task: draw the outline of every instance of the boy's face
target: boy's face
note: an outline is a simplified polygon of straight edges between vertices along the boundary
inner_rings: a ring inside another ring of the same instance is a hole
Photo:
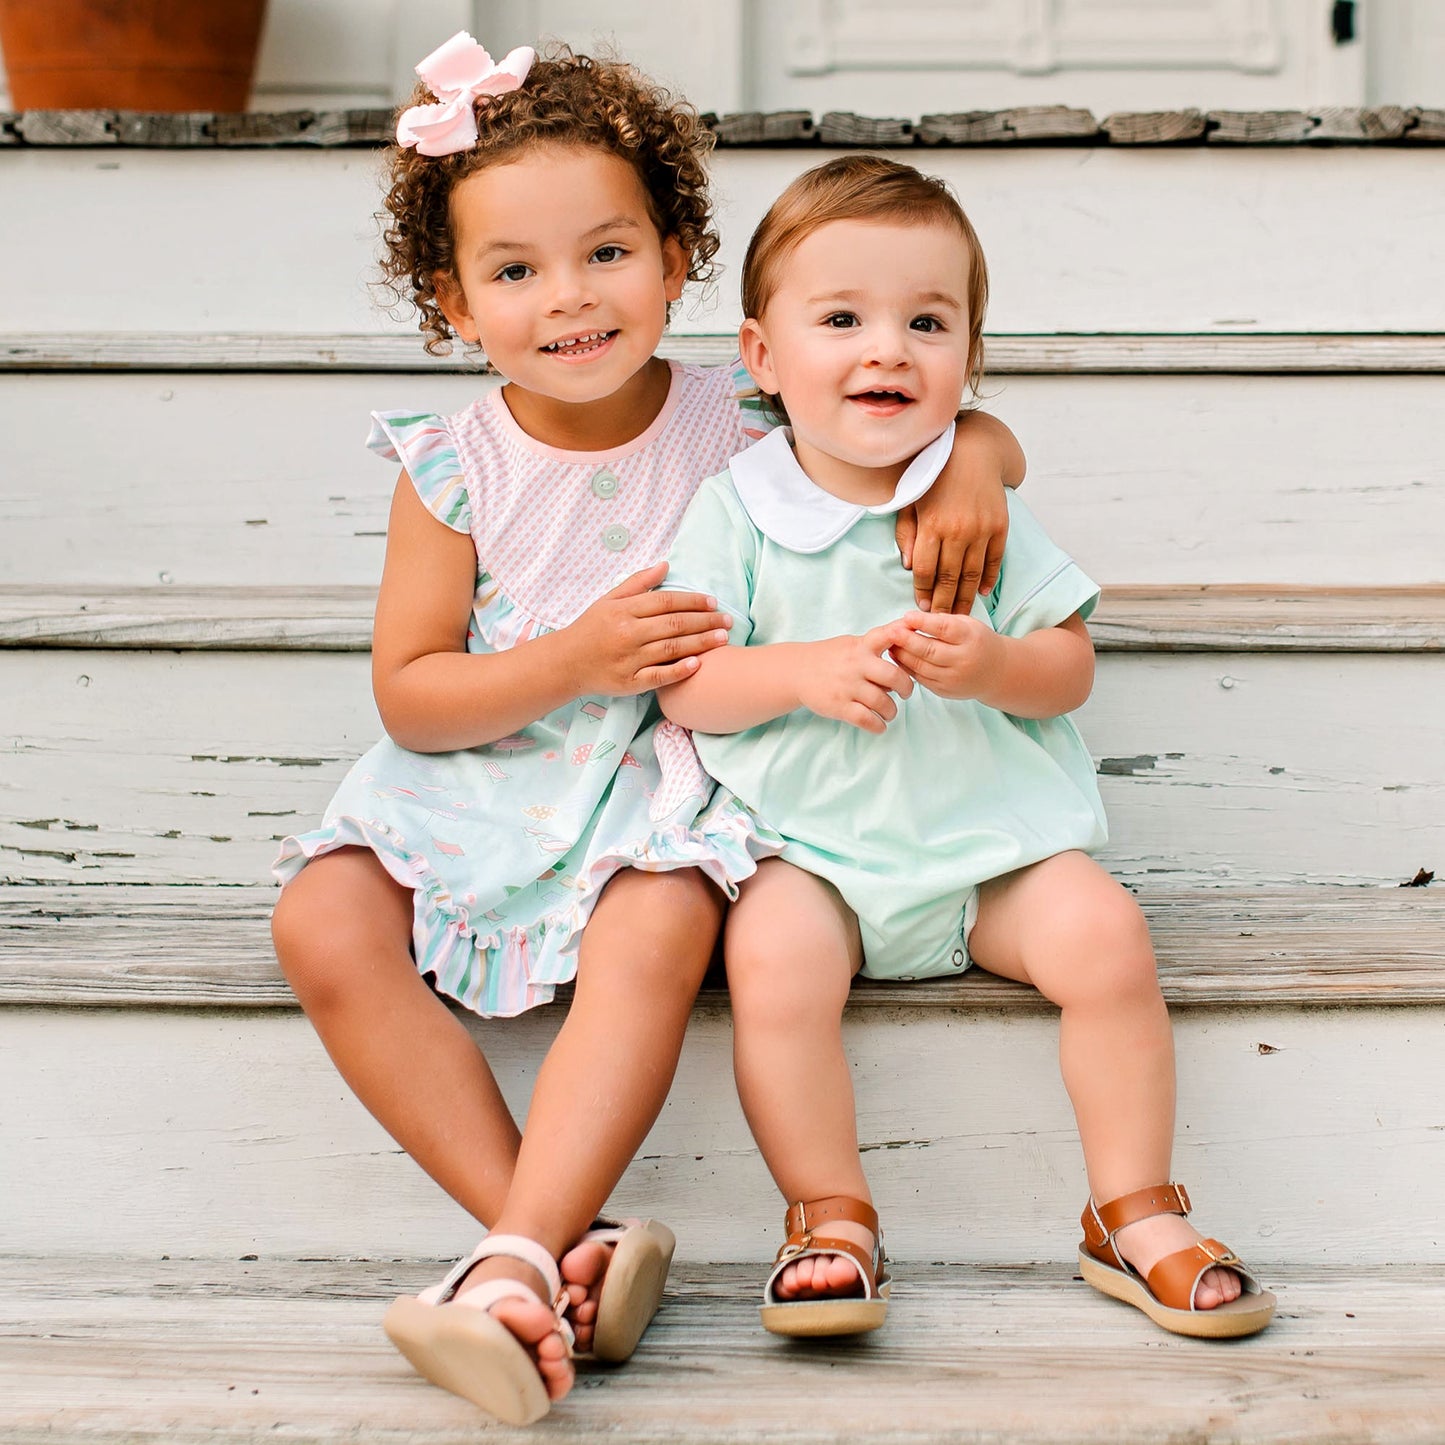
[[[816,482],[895,483],[908,461],[945,430],[960,406],[968,374],[969,348],[968,292],[970,260],[967,244],[956,228],[944,222],[837,221],[814,231],[781,261],[777,285],[760,319],[745,321],[741,337],[744,363],[763,389],[781,396],[791,419],[798,461]]]
[[[686,258],[676,239],[660,237],[638,174],[626,161],[598,148],[541,145],[506,163],[489,166],[456,185],[451,201],[456,245],[456,283],[439,286],[439,300],[455,331],[466,341],[480,341],[489,361],[513,383],[539,396],[574,404],[599,401],[618,393],[651,359],[665,327],[667,304],[679,298],[686,278]]]

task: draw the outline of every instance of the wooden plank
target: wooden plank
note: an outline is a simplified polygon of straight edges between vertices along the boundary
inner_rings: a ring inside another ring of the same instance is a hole
[[[366,587],[55,587],[44,584],[0,584],[0,646],[228,651],[367,651],[376,591]],[[1278,588],[1234,585],[1118,586],[1108,587],[1089,624],[1097,652],[1433,652],[1445,650],[1445,586],[1406,588]]]
[[[1271,584],[1288,587],[1445,583],[1439,538],[1445,535],[1445,456],[1437,444],[1445,383],[1435,376],[1274,378],[1267,386],[1247,377],[1019,377],[985,384],[986,407],[1014,428],[1030,461],[1024,497],[1058,540],[1103,584]],[[56,586],[375,586],[397,468],[363,452],[371,407],[460,410],[493,383],[473,377],[119,375],[0,375],[0,415],[22,419],[0,438],[0,582]],[[87,499],[56,526],[57,508],[79,495]]]
[[[1445,784],[1438,720],[1445,712],[1445,674],[1435,655],[1181,654],[1171,656],[1105,654],[1079,724],[1095,759],[1112,835],[1099,857],[1124,882],[1225,885],[1395,883],[1440,866]],[[280,837],[311,826],[349,766],[379,735],[366,655],[352,653],[73,651],[20,649],[5,654],[4,748],[0,750],[0,879],[17,882],[249,883],[266,878]]]
[[[818,139],[826,146],[887,148],[913,145],[914,127],[910,120],[864,117],[844,112],[830,111],[823,115],[818,124]]]
[[[1442,248],[1441,219],[1417,200],[1439,189],[1444,156],[1427,146],[1203,147],[1107,146],[1092,150],[1086,167],[1068,147],[1009,145],[928,152],[927,166],[956,186],[987,248],[992,276],[990,326],[1004,334],[1129,334],[1214,332],[1445,333],[1445,290],[1433,284]],[[301,144],[276,150],[117,151],[118,172],[98,169],[93,152],[63,148],[7,150],[7,204],[0,216],[0,251],[17,274],[127,275],[126,287],[88,285],[7,297],[5,328],[11,332],[257,332],[342,334],[386,329],[365,286],[374,275],[379,181],[373,155]],[[747,239],[768,204],[799,171],[822,156],[817,148],[721,149],[715,159],[724,274],[716,299],[682,306],[672,328],[678,334],[719,334],[739,323],[735,288]],[[1338,225],[1338,195],[1358,197],[1348,228]],[[52,214],[58,224],[37,234],[23,217]],[[266,220],[280,212],[293,219],[279,231]]]
[[[194,1254],[461,1255],[475,1244],[476,1226],[408,1160],[345,1088],[305,1018],[296,1011],[0,1008],[0,1177],[21,1183],[6,1191],[6,1252],[63,1256],[70,1253]],[[1445,1264],[1445,1177],[1439,1167],[1439,1101],[1445,1082],[1445,1014],[1439,1009],[1296,1009],[1285,1003],[1274,1009],[1176,1011],[1179,1127],[1172,1173],[1189,1184],[1202,1225],[1256,1261]],[[1058,1077],[1058,1020],[1044,1013],[870,1008],[845,1018],[863,1157],[896,1260],[1071,1260],[1086,1186],[1071,1109]],[[669,1220],[685,1258],[750,1261],[757,1270],[779,1242],[780,1198],[753,1146],[731,1083],[732,1022],[720,1008],[695,1011],[669,1101],[614,1195],[615,1210]],[[469,1023],[515,1115],[524,1116],[537,1072],[566,1013],[555,1006],[512,1019]]]
[[[1343,334],[1015,335],[985,333],[988,376],[1003,375],[1445,373],[1445,334]],[[125,371],[479,373],[482,359],[459,348],[449,356],[431,357],[412,333],[343,334],[259,333],[43,333],[0,333],[0,371]],[[736,337],[723,335],[665,336],[659,353],[675,360],[706,365],[723,365],[736,357]]]
[[[104,1258],[83,1261],[104,1289],[63,1261],[16,1262],[17,1285],[1,1323],[11,1384],[0,1412],[0,1430],[13,1445],[65,1439],[96,1445],[152,1439],[233,1444],[283,1439],[474,1445],[475,1440],[587,1442],[613,1438],[653,1445],[752,1440],[804,1445],[947,1441],[976,1445],[1006,1439],[1019,1445],[1155,1445],[1162,1438],[1235,1445],[1292,1440],[1417,1445],[1445,1431],[1445,1398],[1437,1385],[1445,1364],[1445,1285],[1438,1272],[1281,1270],[1272,1278],[1283,1312],[1269,1332],[1245,1342],[1212,1348],[1161,1334],[1139,1315],[1070,1281],[1066,1268],[917,1267],[898,1282],[886,1330],[868,1341],[790,1345],[762,1334],[755,1315],[756,1267],[675,1268],[665,1304],[634,1360],[622,1370],[582,1364],[580,1383],[539,1428],[511,1430],[415,1377],[383,1338],[377,1321],[390,1296],[431,1281],[437,1266],[430,1261],[202,1262],[140,1264]],[[1128,1389],[1100,1388],[1119,1375],[1119,1360],[1128,1360]]]
[[[764,114],[757,112],[734,113],[712,118],[711,127],[720,146],[784,145],[795,146],[817,143],[818,135],[811,111],[785,111]]]
[[[1235,888],[1181,890],[1155,886],[1138,890],[1158,952],[1162,988],[1171,1005],[1209,1008],[1337,1006],[1404,1007],[1445,1004],[1445,889]],[[111,885],[104,887],[0,887],[0,1006],[295,1008],[295,1003],[272,958],[268,927],[275,889]],[[903,985],[860,981],[852,995],[853,1010],[890,1009],[1048,1011],[1033,991],[977,970],[957,980]],[[715,986],[704,995],[708,1007],[725,1006],[725,994]]]
[[[1256,112],[1219,110],[1208,112],[1207,141],[1212,144],[1275,144],[1296,143],[1312,139],[1316,126],[1314,118],[1304,112],[1288,110]]]
[[[30,110],[19,114],[14,122],[17,135],[24,144],[36,146],[79,147],[112,146],[117,143],[116,114],[110,111],[48,110]]]
[[[1120,112],[1109,115],[1100,124],[1100,129],[1114,145],[1155,145],[1197,141],[1203,137],[1206,127],[1205,114],[1195,108],[1181,111],[1155,112]]]
[[[210,112],[149,114],[136,112],[119,112],[115,119],[116,143],[122,146],[153,148],[201,147],[215,144],[216,130],[216,115]]]
[[[1422,108],[1415,111],[1413,123],[1403,138],[1408,142],[1433,145],[1445,143],[1445,109],[1434,109]]]

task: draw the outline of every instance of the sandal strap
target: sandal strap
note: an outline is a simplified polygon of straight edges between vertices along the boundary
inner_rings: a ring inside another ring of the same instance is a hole
[[[548,1304],[560,1317],[567,1300],[556,1261],[541,1244],[524,1236],[505,1234],[491,1234],[486,1236],[470,1256],[458,1262],[439,1285],[423,1292],[419,1298],[429,1304],[442,1304],[451,1300],[462,1283],[478,1263],[488,1258],[502,1257],[515,1259],[535,1269],[542,1277],[549,1294]],[[531,1297],[536,1293],[517,1281],[520,1288]]]
[[[869,1230],[877,1239],[880,1235],[878,1214],[872,1205],[847,1196],[831,1196],[812,1201],[799,1201],[789,1207],[785,1216],[785,1233],[790,1244],[797,1237],[815,1231],[818,1226],[830,1220],[843,1220],[858,1224]]]
[[[1098,1255],[1109,1246],[1118,1231],[1140,1220],[1163,1214],[1176,1214],[1187,1217],[1192,1207],[1187,1191],[1182,1184],[1170,1183],[1140,1189],[1097,1206],[1091,1197],[1081,1217],[1085,1241],[1091,1253]]]
[[[1185,1249],[1160,1259],[1149,1272],[1146,1283],[1149,1290],[1159,1302],[1171,1309],[1194,1311],[1197,1287],[1205,1272],[1214,1267],[1226,1268],[1237,1274],[1246,1293],[1261,1293],[1261,1287],[1232,1250],[1216,1239],[1204,1239]]]

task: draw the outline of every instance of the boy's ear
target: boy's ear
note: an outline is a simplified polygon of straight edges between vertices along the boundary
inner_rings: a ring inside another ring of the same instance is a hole
[[[479,331],[469,309],[464,291],[455,275],[445,271],[436,271],[432,276],[437,301],[442,313],[459,338],[469,343],[476,343],[479,339]]]
[[[777,377],[763,327],[756,318],[746,318],[739,331],[740,357],[749,374],[761,390],[774,395],[778,395]]]
[[[671,303],[680,300],[688,275],[690,257],[676,236],[669,235],[662,240],[663,277],[666,302]]]

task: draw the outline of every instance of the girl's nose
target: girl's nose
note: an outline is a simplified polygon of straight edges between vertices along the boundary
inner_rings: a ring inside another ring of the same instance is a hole
[[[548,309],[550,314],[573,314],[590,308],[596,301],[594,289],[588,284],[590,278],[581,270],[556,273],[548,293]]]

